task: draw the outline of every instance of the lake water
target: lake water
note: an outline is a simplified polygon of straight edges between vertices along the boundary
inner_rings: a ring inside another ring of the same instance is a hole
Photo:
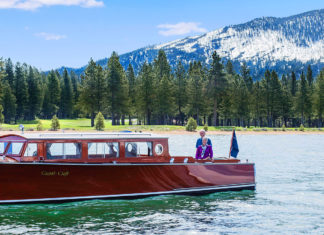
[[[257,187],[255,191],[228,192],[210,194],[203,196],[162,196],[133,200],[100,200],[58,204],[20,205],[12,205],[0,206],[0,234],[56,234],[72,234],[76,233],[87,234],[192,234],[324,234],[324,135],[241,135],[237,133],[238,142],[240,149],[239,158],[244,160],[248,158],[250,162],[255,162]],[[193,155],[196,135],[170,136],[170,151],[172,155]],[[216,156],[227,156],[230,142],[231,135],[210,136]]]

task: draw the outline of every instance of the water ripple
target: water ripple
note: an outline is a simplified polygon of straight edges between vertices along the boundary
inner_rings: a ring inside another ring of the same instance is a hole
[[[133,200],[97,200],[58,204],[12,205],[0,206],[0,234],[7,234],[152,234],[242,234],[324,234],[324,144],[324,135],[241,135],[237,133],[240,149],[240,159],[247,158],[256,163],[256,174],[257,186],[256,191],[226,192],[210,194],[203,196],[162,196]],[[186,154],[193,155],[195,140],[194,136],[171,136],[170,141],[171,155],[181,155]],[[216,155],[226,156],[230,139],[228,135],[211,136]]]

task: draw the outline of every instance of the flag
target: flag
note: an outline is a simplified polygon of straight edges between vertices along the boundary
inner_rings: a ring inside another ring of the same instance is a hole
[[[231,143],[229,156],[231,156],[235,158],[236,158],[239,152],[239,149],[236,136],[234,128],[233,131]]]

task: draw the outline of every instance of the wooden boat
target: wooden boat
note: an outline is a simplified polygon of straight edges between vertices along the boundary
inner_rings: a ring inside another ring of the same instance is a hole
[[[36,134],[8,135],[0,136],[0,203],[4,204],[13,203],[28,203],[51,202],[97,199],[136,198],[158,195],[173,194],[188,194],[192,195],[231,190],[254,189],[255,185],[254,163],[243,163],[236,159],[197,160],[189,156],[182,156],[172,157],[169,153],[168,138],[156,136],[151,134],[135,133],[87,133],[69,134],[65,133],[59,134],[46,133],[44,134]]]

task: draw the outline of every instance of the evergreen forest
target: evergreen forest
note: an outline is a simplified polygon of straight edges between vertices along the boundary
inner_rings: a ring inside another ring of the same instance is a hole
[[[139,74],[135,74],[131,65],[125,70],[120,63],[118,54],[113,52],[108,61],[107,66],[103,67],[90,60],[84,73],[79,77],[72,71],[64,70],[61,74],[54,70],[44,73],[31,66],[19,63],[13,64],[12,59],[0,60],[0,123],[18,123],[23,120],[50,119],[55,115],[61,119],[87,117],[91,119],[91,126],[93,126],[96,115],[100,112],[107,118],[111,119],[113,125],[125,125],[126,119],[128,124],[160,125],[185,125],[190,117],[195,118],[198,124],[212,126],[299,127],[301,124],[306,127],[322,127],[324,111],[324,69],[315,77],[310,66],[298,76],[293,71],[279,77],[276,71],[266,70],[262,77],[252,79],[249,68],[245,63],[241,64],[240,71],[235,71],[231,61],[224,61],[215,51],[212,56],[212,62],[207,66],[199,61],[194,61],[185,67],[180,61],[173,72],[164,51],[160,50],[153,63],[145,63],[141,66]]]

